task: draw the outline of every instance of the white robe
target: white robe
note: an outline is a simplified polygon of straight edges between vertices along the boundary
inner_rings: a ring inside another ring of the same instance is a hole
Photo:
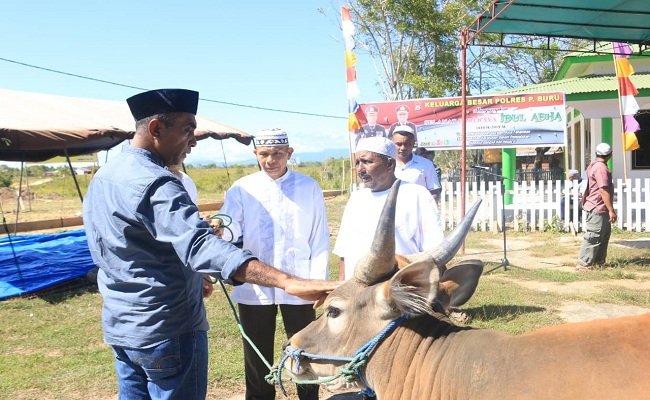
[[[190,198],[194,203],[194,204],[198,205],[198,191],[196,186],[191,177],[182,171],[178,170],[174,171],[171,171],[174,175],[178,177],[186,191],[187,191]]]
[[[422,186],[412,183],[402,182],[398,193],[395,222],[395,244],[397,253],[407,255],[434,248],[443,240],[444,234],[438,210],[431,194]],[[370,249],[379,218],[390,189],[379,192],[372,192],[367,187],[353,192],[345,208],[333,253],[344,258],[345,266],[345,280],[351,278],[356,264]]]
[[[221,213],[232,217],[231,229],[235,239],[243,235],[243,248],[249,250],[262,261],[290,274],[304,278],[321,279],[328,279],[329,229],[327,223],[323,195],[318,183],[308,176],[290,170],[275,181],[262,171],[244,177],[236,181],[227,192]],[[292,304],[311,304],[309,302],[287,294],[281,289],[265,287],[251,284],[244,284],[234,288],[232,298],[239,303],[249,305]]]

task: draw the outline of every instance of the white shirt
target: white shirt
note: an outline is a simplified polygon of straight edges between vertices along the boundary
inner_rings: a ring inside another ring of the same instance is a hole
[[[395,169],[395,176],[399,179],[403,181],[418,184],[423,186],[429,190],[436,190],[441,188],[441,187],[433,162],[419,155],[413,154],[412,159],[408,162],[402,165],[397,165]]]
[[[406,255],[432,249],[442,241],[444,237],[443,229],[437,207],[430,193],[422,186],[402,181],[398,194],[395,221],[395,244],[397,253]],[[379,218],[390,189],[379,192],[372,192],[367,187],[353,192],[345,208],[333,252],[337,255],[344,258],[345,266],[345,279],[351,278],[357,262],[366,255],[371,246]]]
[[[244,177],[236,181],[226,193],[223,207],[219,213],[232,217],[231,229],[235,239],[243,235],[243,248],[249,250],[262,261],[290,274],[303,278],[320,279],[328,279],[329,234],[322,191],[316,181],[305,175],[290,170],[276,181],[262,171]],[[238,303],[250,305],[293,304],[310,304],[310,302],[287,294],[282,289],[266,287],[246,283],[234,288],[232,298]]]

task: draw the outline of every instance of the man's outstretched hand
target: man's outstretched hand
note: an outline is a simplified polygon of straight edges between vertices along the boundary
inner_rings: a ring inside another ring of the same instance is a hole
[[[315,301],[314,307],[321,305],[328,294],[344,282],[338,281],[315,280],[299,278],[281,271],[255,259],[249,259],[232,275],[232,279],[238,282],[245,282],[270,287],[276,287],[285,290],[288,294],[296,296],[308,301]]]
[[[286,278],[284,289],[287,293],[301,298],[305,300],[314,301],[314,308],[320,306],[324,301],[328,294],[342,284],[342,281],[330,281],[305,279],[294,277]]]

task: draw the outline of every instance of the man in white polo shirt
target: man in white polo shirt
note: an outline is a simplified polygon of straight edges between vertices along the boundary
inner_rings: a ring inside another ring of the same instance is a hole
[[[437,202],[441,192],[441,186],[433,164],[431,161],[421,156],[414,154],[413,151],[415,144],[415,132],[409,125],[401,125],[394,130],[392,140],[397,149],[395,174],[397,178],[403,181],[418,184],[424,186],[432,195]]]

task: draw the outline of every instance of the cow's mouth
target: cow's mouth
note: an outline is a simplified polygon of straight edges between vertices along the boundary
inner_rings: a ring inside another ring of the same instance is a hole
[[[361,390],[361,388],[357,381],[351,382],[346,381],[343,377],[341,377],[329,383],[321,384],[329,392],[335,394],[350,392],[356,390]]]
[[[335,370],[327,373],[319,373],[315,371],[313,367],[320,365],[321,369],[331,364],[313,363],[301,358],[299,364],[292,360],[288,360],[285,365],[285,369],[289,372],[293,379],[297,383],[301,383],[297,381],[314,381],[337,374]],[[330,382],[320,383],[329,393],[336,394],[348,392],[355,390],[361,390],[362,388],[356,380],[352,382],[349,382],[342,376]]]

